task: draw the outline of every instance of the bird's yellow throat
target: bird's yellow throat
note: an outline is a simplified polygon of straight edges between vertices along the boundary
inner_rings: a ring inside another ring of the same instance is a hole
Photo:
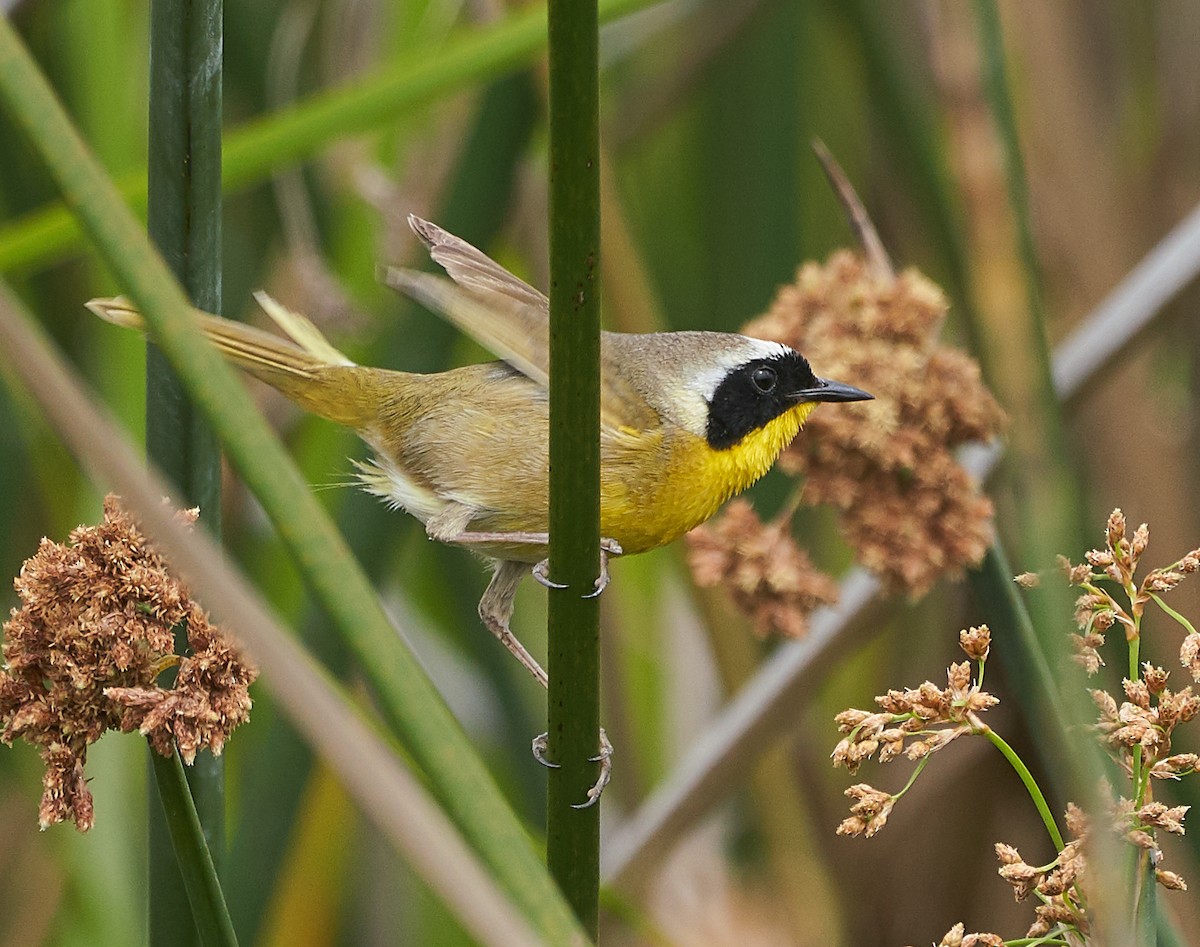
[[[705,439],[692,436],[675,448],[654,498],[605,497],[602,506],[602,529],[606,535],[617,538],[626,552],[644,551],[667,543],[709,519],[726,500],[750,486],[765,474],[796,435],[816,405],[812,402],[799,404],[756,429],[730,448],[714,450]]]
[[[714,450],[707,447],[695,478],[707,486],[707,490],[699,483],[695,484],[698,493],[708,492],[706,512],[693,526],[710,517],[725,500],[743,491],[763,476],[773,465],[781,453],[793,440],[815,407],[816,403],[809,402],[799,404],[753,431],[732,447],[724,450]]]

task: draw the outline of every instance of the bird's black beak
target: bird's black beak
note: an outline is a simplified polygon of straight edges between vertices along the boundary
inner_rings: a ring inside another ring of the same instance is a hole
[[[817,378],[815,386],[796,392],[792,397],[799,402],[849,402],[869,400],[873,400],[874,396],[865,391],[850,385],[835,381]]]

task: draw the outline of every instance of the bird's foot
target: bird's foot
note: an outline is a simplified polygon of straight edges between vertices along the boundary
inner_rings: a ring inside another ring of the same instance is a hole
[[[613,749],[605,731],[602,727],[599,732],[599,753],[587,761],[600,763],[600,772],[596,781],[588,791],[586,801],[578,804],[573,804],[571,808],[582,809],[589,808],[597,802],[611,778]],[[544,766],[553,769],[559,769],[562,765],[551,761],[545,756],[548,744],[548,734],[543,733],[534,738],[532,745],[532,752],[535,759]]]
[[[585,599],[598,596],[610,582],[610,576],[608,561],[610,557],[620,556],[622,552],[621,545],[611,538],[602,538],[600,545],[600,572],[594,583],[594,590],[584,595]],[[549,577],[549,559],[543,559],[533,566],[532,573],[536,581],[550,589],[560,590],[570,587],[565,584],[556,582]]]

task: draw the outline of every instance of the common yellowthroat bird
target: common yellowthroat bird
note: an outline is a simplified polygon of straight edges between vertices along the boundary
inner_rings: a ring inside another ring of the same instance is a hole
[[[548,299],[468,243],[429,222],[410,215],[409,224],[450,278],[399,268],[386,268],[384,282],[439,313],[502,360],[433,374],[415,374],[357,365],[331,345],[310,321],[260,292],[255,298],[289,339],[201,312],[196,315],[206,335],[227,358],[309,411],[353,428],[373,450],[375,459],[358,467],[363,488],[420,519],[431,539],[469,547],[494,562],[494,574],[478,606],[482,621],[544,686],[547,675],[508,628],[519,581],[548,553]],[[852,402],[873,397],[856,387],[816,377],[803,355],[782,344],[727,333],[686,331],[639,334],[603,332],[601,343],[601,530],[608,555],[639,553],[666,544],[711,517],[726,500],[750,486],[767,472],[819,402]],[[141,315],[124,299],[97,299],[87,306],[110,323],[142,328]]]

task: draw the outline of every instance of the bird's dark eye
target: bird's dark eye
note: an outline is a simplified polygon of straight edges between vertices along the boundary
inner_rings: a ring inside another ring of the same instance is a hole
[[[751,381],[757,391],[763,394],[767,394],[774,390],[777,382],[777,374],[775,370],[769,367],[761,366],[753,370],[751,377]]]

